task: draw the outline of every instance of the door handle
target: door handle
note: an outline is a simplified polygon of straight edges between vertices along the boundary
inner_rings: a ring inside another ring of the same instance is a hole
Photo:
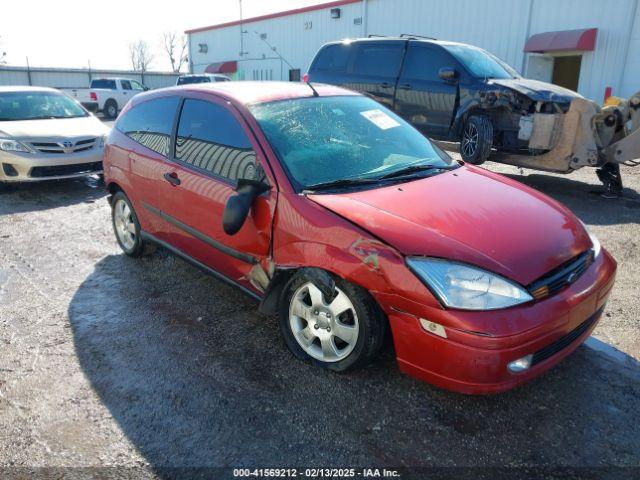
[[[398,89],[407,90],[411,90],[412,88],[413,87],[409,84],[403,84],[398,86]]]
[[[166,173],[163,175],[165,180],[172,184],[173,186],[177,186],[181,184],[181,180],[178,177],[177,173],[176,172],[172,172],[170,173]]]
[[[393,87],[392,83],[384,82],[379,85],[383,88],[389,88]]]

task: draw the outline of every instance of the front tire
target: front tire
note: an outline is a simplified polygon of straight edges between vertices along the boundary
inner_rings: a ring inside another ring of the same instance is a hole
[[[460,144],[460,153],[464,161],[475,165],[479,165],[485,162],[491,153],[491,149],[493,144],[493,125],[488,117],[480,115],[471,115],[465,123]]]
[[[145,250],[145,243],[142,241],[140,225],[132,205],[126,195],[121,191],[115,194],[112,200],[112,224],[117,241],[120,247],[126,255],[136,258],[142,256]]]
[[[291,278],[284,288],[281,299],[279,316],[281,332],[288,347],[296,357],[321,367],[340,372],[364,366],[372,361],[379,353],[383,345],[386,331],[386,323],[384,315],[368,292],[361,288],[339,278],[335,279],[334,298],[329,301],[316,284],[318,277],[302,270]]]

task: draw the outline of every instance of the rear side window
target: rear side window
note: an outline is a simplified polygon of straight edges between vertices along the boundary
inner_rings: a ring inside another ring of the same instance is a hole
[[[98,79],[96,80],[92,80],[91,84],[91,88],[111,89],[114,90],[116,89],[116,84],[115,80],[102,79]]]
[[[357,75],[363,75],[392,78],[398,76],[404,47],[404,43],[372,43],[366,42],[359,45],[357,51],[353,69],[353,73]]]
[[[320,50],[313,65],[312,70],[323,72],[343,72],[346,70],[350,49],[350,45],[337,44],[330,45]]]
[[[261,179],[256,168],[256,156],[251,144],[242,127],[230,111],[222,106],[202,100],[187,99],[184,103],[180,117],[176,142],[175,158],[180,161],[204,171],[234,181],[241,178],[248,179]]]
[[[142,145],[166,157],[169,155],[170,140],[175,113],[179,102],[179,97],[165,97],[147,101],[134,106],[123,114],[115,124],[115,128]]]
[[[411,45],[406,56],[403,71],[403,78],[418,80],[433,81],[442,81],[439,77],[439,70],[444,67],[457,67],[457,63],[450,54],[440,47],[435,47],[423,45]]]
[[[131,82],[127,80],[121,80],[121,83],[122,89],[126,90],[130,90],[132,89]]]

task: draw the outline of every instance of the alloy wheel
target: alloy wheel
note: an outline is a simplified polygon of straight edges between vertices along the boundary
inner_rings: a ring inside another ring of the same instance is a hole
[[[478,147],[479,133],[477,128],[475,124],[469,123],[466,127],[463,133],[462,144],[461,146],[462,152],[467,158],[472,157],[475,153]]]
[[[131,210],[128,204],[124,200],[120,199],[116,203],[114,209],[114,223],[116,232],[119,240],[126,250],[131,250],[134,248],[136,240],[136,229]]]
[[[359,324],[354,305],[346,294],[336,287],[336,295],[334,299],[327,303],[320,289],[311,282],[307,282],[296,290],[291,298],[289,310],[289,324],[294,337],[302,349],[313,358],[328,363],[337,362],[347,357],[353,350],[357,342],[359,331]]]

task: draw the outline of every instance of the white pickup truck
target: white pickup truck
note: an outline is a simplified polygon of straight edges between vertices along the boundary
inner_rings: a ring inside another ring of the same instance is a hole
[[[136,80],[124,78],[102,78],[92,80],[89,89],[73,89],[67,90],[67,93],[77,100],[86,108],[91,111],[100,111],[107,119],[114,119],[118,113],[125,105],[129,99],[142,92],[149,89]]]

